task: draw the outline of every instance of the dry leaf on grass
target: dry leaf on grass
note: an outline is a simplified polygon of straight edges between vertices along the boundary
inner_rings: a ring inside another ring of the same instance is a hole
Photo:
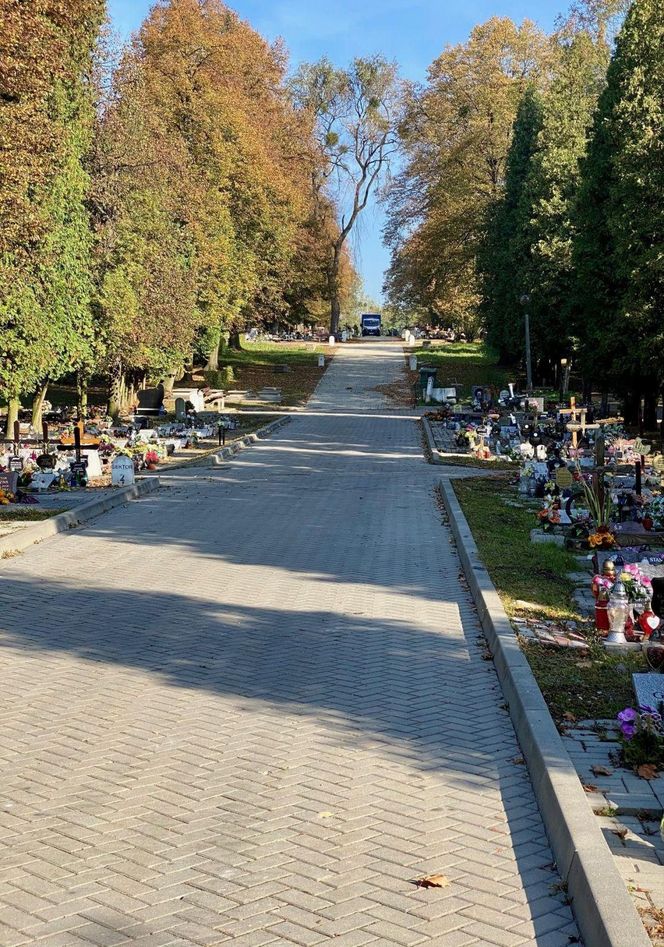
[[[657,766],[651,763],[641,764],[637,769],[637,774],[642,778],[646,780],[651,780],[656,778],[658,771]]]
[[[562,715],[564,720],[568,722],[573,723],[577,721],[577,717],[572,713],[570,712],[566,712]]]
[[[419,887],[426,888],[442,888],[448,886],[450,883],[449,879],[443,874],[432,874],[416,880],[414,884]]]
[[[601,765],[594,765],[590,768],[594,776],[610,776],[613,774],[613,770]]]

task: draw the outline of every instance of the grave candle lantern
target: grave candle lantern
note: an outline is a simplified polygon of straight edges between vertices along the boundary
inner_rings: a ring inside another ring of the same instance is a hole
[[[607,611],[609,620],[610,630],[607,639],[608,643],[621,644],[626,643],[625,628],[629,615],[629,603],[627,593],[623,582],[620,573],[618,573],[618,578],[610,593]]]

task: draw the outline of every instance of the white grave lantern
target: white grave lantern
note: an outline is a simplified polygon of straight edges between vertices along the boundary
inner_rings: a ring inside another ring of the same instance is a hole
[[[111,466],[112,476],[112,485],[121,487],[126,486],[133,485],[135,481],[134,463],[132,459],[125,455],[118,455],[112,462]]]

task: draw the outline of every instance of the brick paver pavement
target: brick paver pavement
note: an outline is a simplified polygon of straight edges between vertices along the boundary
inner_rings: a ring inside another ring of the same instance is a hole
[[[424,463],[415,421],[388,407],[375,387],[395,380],[403,361],[398,343],[377,342],[343,348],[320,386],[309,412],[225,467],[171,472],[161,493],[108,514],[84,529],[46,542],[1,566],[0,944],[78,945],[317,945],[531,945],[560,947],[574,941],[576,930],[559,886],[537,808],[491,664],[482,659],[476,617],[459,577],[459,563],[434,503],[435,470]],[[452,882],[444,889],[421,890],[410,882],[429,872],[443,872]]]

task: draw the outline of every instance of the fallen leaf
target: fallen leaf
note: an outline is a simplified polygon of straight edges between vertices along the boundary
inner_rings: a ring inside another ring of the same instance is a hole
[[[513,764],[518,765],[524,765],[525,761],[523,757],[524,756],[515,756],[511,761]]]
[[[592,784],[583,784],[583,788],[586,793],[595,793],[599,792],[599,788]]]
[[[593,765],[591,768],[592,773],[596,776],[610,776],[613,774],[613,770],[611,770],[606,767],[599,765]]]
[[[573,713],[569,712],[565,712],[563,715],[563,719],[569,722],[576,722],[577,718]]]
[[[628,828],[621,826],[615,828],[610,830],[611,832],[622,840],[624,840],[628,833]]]
[[[442,888],[448,886],[450,883],[449,879],[443,874],[432,874],[416,880],[414,884],[419,887],[426,888],[434,888],[432,887]]]
[[[319,819],[320,818],[329,818],[333,817],[333,813],[328,811],[323,811],[318,814]]]
[[[651,763],[641,764],[637,769],[637,774],[642,778],[647,780],[651,780],[657,777],[657,766]]]

